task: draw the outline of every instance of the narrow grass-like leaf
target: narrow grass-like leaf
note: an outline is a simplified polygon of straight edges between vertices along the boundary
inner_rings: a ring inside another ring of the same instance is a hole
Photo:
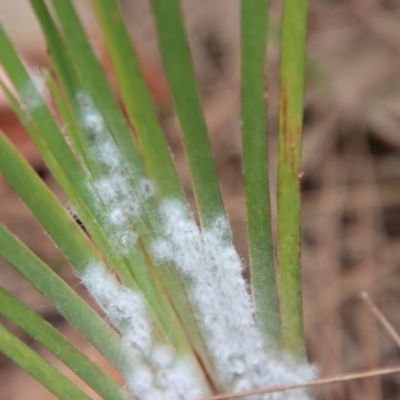
[[[69,215],[46,186],[34,172],[28,164],[18,153],[8,140],[2,135],[0,135],[0,172],[12,186],[24,202],[31,210],[55,242],[62,250],[71,263],[79,273],[82,273],[88,264],[92,262],[97,262],[103,265],[103,261],[90,240],[86,235]]]
[[[133,398],[126,392],[104,372],[75,347],[60,333],[55,328],[32,311],[0,286],[0,314],[7,318],[20,327],[39,343],[44,346],[88,384],[92,388],[106,400],[128,400]]]
[[[272,238],[270,201],[267,152],[267,115],[266,92],[266,54],[268,19],[268,3],[264,0],[241,0],[241,26],[242,64],[241,71],[242,75],[241,88],[242,120],[243,150],[243,164],[247,214],[251,288],[256,307],[256,313],[261,327],[267,338],[277,343],[279,339],[280,327],[275,275]]]
[[[178,199],[183,203],[187,203],[185,198],[174,167],[168,147],[157,116],[156,111],[142,73],[135,53],[126,30],[118,3],[114,0],[96,0],[95,5],[115,70],[121,92],[128,115],[132,124],[136,129],[139,146],[148,175],[157,185],[157,198],[161,200],[168,198]],[[187,302],[186,294],[176,285],[181,279],[173,270],[171,278],[164,274],[163,280],[167,277],[170,286],[169,293],[173,295],[174,304],[181,316],[183,315],[183,321],[191,341],[201,357],[205,367],[208,371],[212,369],[208,354],[204,347],[203,339],[199,335],[197,324],[193,317],[193,310],[181,309]],[[154,231],[159,233],[159,221],[152,220]]]
[[[14,109],[39,148],[44,156],[49,166],[69,198],[91,236],[102,251],[108,261],[118,273],[125,284],[129,287],[136,287],[135,281],[121,258],[109,241],[108,237],[99,224],[98,220],[104,223],[104,218],[97,208],[92,195],[86,191],[78,191],[68,178],[58,163],[59,157],[55,158],[47,146],[47,142],[44,141],[19,105],[17,101],[7,89],[4,85],[1,85]],[[136,282],[145,292],[150,304],[154,304],[154,301],[160,303],[157,292],[153,289],[153,282],[149,279],[148,274],[140,273],[134,277],[138,278]],[[15,158],[17,163],[25,164],[16,151],[8,154]],[[141,254],[138,254],[135,265],[135,269],[130,268],[130,271],[138,271],[140,266]],[[34,180],[39,181],[39,186],[45,187],[34,173],[28,169],[27,172]],[[166,314],[166,319],[161,318],[165,326],[171,326],[171,321]],[[80,178],[76,175],[74,184]],[[59,134],[59,131],[54,131],[53,135]],[[147,266],[145,265],[144,271],[147,272]],[[159,309],[161,313],[163,317],[163,310]],[[88,208],[88,203],[93,209]],[[36,205],[40,208],[40,203]]]
[[[139,283],[145,283],[140,285],[144,294],[149,301],[153,311],[162,325],[169,338],[176,348],[181,350],[187,352],[191,345],[195,347],[196,351],[201,357],[204,365],[211,375],[212,366],[207,350],[205,349],[204,342],[200,335],[192,310],[188,304],[186,295],[182,287],[181,281],[176,273],[172,277],[168,269],[164,268],[159,269],[160,277],[156,276],[148,270],[144,261],[142,264],[139,262],[142,255],[138,252],[136,257],[131,261],[129,261],[132,266],[131,270],[134,274],[136,279]],[[70,6],[66,5],[65,14],[65,18],[68,14],[69,22],[66,28],[73,30],[71,41],[75,38],[73,50],[80,56],[80,51],[86,54],[87,48],[82,48],[75,41],[81,42],[81,36],[76,37],[75,30],[80,31],[73,23],[78,23],[73,10]],[[120,266],[117,272],[122,273],[121,277],[127,286],[135,288],[136,284],[129,275],[125,275],[126,269],[121,263],[121,261],[114,258],[111,264],[113,267]],[[5,52],[7,57],[11,53],[11,60],[16,62],[22,75],[24,72],[23,67],[18,65],[19,61],[4,35],[3,39],[9,47]],[[168,281],[168,293],[171,297],[174,305],[172,309],[169,299],[165,297],[165,291],[162,287],[159,291],[153,289],[154,285],[158,283],[163,285]],[[78,193],[87,193],[87,185],[82,177],[82,185],[78,187]],[[151,242],[153,235],[148,231],[141,237]],[[46,130],[48,126],[39,125],[40,131],[45,130],[44,134],[48,134],[52,130]],[[91,64],[87,66],[80,65],[81,70],[86,68],[88,74],[92,73],[89,67],[92,69]],[[180,322],[175,314],[175,310],[177,310],[180,318],[184,325],[184,331],[180,326]],[[89,198],[94,195],[88,192],[88,198],[86,204],[93,204],[94,201]],[[141,171],[141,166],[136,163],[137,171],[133,168],[133,176],[136,172]],[[103,105],[105,111],[104,116],[109,118],[109,110]],[[121,149],[127,152],[127,146],[123,144],[119,143]],[[104,244],[103,251],[108,249],[105,242],[98,242],[99,245]],[[56,125],[53,135],[61,133]],[[137,154],[132,138],[129,138],[132,147]],[[90,224],[92,220],[81,218],[86,226],[86,221]],[[114,254],[111,248],[111,252],[105,251],[106,256]],[[100,93],[99,97],[105,99],[104,93]],[[17,81],[20,75],[12,75]],[[72,171],[63,166],[64,169],[71,174]],[[70,160],[75,166],[77,160]],[[143,256],[148,257],[150,250]],[[63,159],[62,153],[57,159]],[[158,300],[160,296],[164,296],[163,300]],[[60,149],[55,145],[55,152]],[[71,179],[78,179],[72,174]],[[142,229],[147,229],[142,223]],[[134,159],[140,162],[135,155]],[[38,125],[43,121],[38,120]],[[111,128],[116,129],[111,123]],[[158,219],[153,216],[153,221]],[[138,226],[139,232],[143,232]],[[190,337],[190,345],[187,338]],[[82,40],[86,41],[85,35]],[[50,116],[46,115],[51,122]],[[97,63],[95,57],[93,62]],[[73,14],[72,18],[68,13]],[[80,215],[81,210],[77,209]],[[138,269],[143,265],[142,270]],[[111,92],[106,94],[112,95]],[[72,32],[68,31],[68,35]],[[119,118],[123,118],[121,114]],[[44,154],[48,153],[44,150]],[[69,148],[66,149],[70,152]]]
[[[105,233],[98,225],[98,221],[104,225],[104,213],[98,211],[98,203],[88,189],[87,179],[84,173],[67,144],[58,126],[12,47],[0,25],[0,57],[14,85],[18,89],[22,99],[26,101],[26,88],[29,87],[29,98],[25,103],[31,116],[24,116],[21,109],[19,113],[49,166],[77,210],[86,227],[127,286],[137,287],[131,273],[133,272],[137,281],[156,313],[159,320],[175,345],[179,347],[184,343],[179,329],[173,330],[173,323],[177,324],[173,310],[166,311],[169,303],[160,301],[158,292],[154,287],[154,282],[148,271],[146,264],[138,248],[135,260],[135,268],[130,268],[130,273],[121,259],[110,244]],[[31,198],[23,183],[20,186],[29,200],[28,204],[32,206],[34,199],[37,199],[36,205],[38,210],[42,210],[42,216],[47,219],[52,218],[43,209],[40,203],[40,192],[35,192],[39,196]],[[77,253],[75,259],[82,265],[89,260],[81,258]],[[19,107],[16,101],[10,98],[14,107],[17,111]],[[63,243],[63,232],[59,229],[59,240]],[[61,210],[63,209],[58,203],[55,207]],[[81,231],[84,241],[89,241]],[[18,169],[8,172],[19,173]],[[34,107],[28,106],[34,102]],[[19,157],[14,151],[14,156]],[[71,220],[70,224],[76,225]],[[33,118],[33,124],[29,119]]]
[[[191,342],[209,370],[211,369],[211,363],[198,329],[192,310],[188,304],[186,295],[180,279],[176,273],[172,275],[167,268],[153,269],[150,277],[146,264],[151,252],[150,248],[145,249],[152,243],[154,235],[151,229],[157,229],[158,217],[154,206],[149,203],[145,203],[147,215],[151,222],[150,227],[147,220],[139,221],[135,227],[139,233],[144,259],[142,263],[139,247],[135,257],[131,257],[127,261],[144,294],[148,299],[158,319],[162,324],[170,339],[178,349],[188,349],[188,339],[179,325],[180,323],[168,299],[164,296],[164,301],[159,302],[156,297],[164,295],[165,290],[161,287],[158,292],[153,289],[154,284],[168,282],[168,294],[172,300],[173,306],[177,311]],[[66,1],[61,3],[53,4],[57,12],[61,15],[60,19],[64,22],[63,27],[65,31],[66,41],[71,48],[71,56],[79,71],[81,80],[85,82],[89,95],[98,102],[102,117],[107,121],[110,133],[114,133],[114,137],[120,149],[130,161],[131,171],[127,171],[127,176],[133,179],[138,175],[145,176],[134,142],[114,99],[110,99],[112,95],[100,66],[93,53],[76,15],[70,3]],[[42,10],[38,15],[43,25],[47,24],[46,35],[51,35],[51,27],[55,25],[48,23],[43,2],[39,0],[33,0],[36,10]],[[87,184],[79,188],[79,193],[87,193]],[[113,267],[121,264],[121,261],[113,259],[111,263]],[[92,74],[99,77],[99,86],[94,82]],[[86,202],[89,206],[94,203],[90,198],[93,194],[89,193],[89,198]],[[128,287],[135,287],[134,282],[125,282]],[[108,248],[100,245],[105,243],[95,241],[104,250]],[[106,258],[109,253],[114,254],[112,251],[104,251]],[[159,278],[153,273],[160,273]],[[86,227],[86,219],[82,219]],[[118,118],[111,118],[118,114]],[[96,214],[99,219],[102,215]],[[79,216],[81,210],[77,209]],[[134,179],[130,183],[135,184]],[[82,59],[86,60],[82,64]],[[144,284],[140,284],[144,280]]]
[[[105,264],[90,240],[55,198],[49,190],[3,135],[0,135],[0,171],[9,182],[33,213],[80,274],[84,273],[85,269],[89,264],[96,263],[100,265]],[[183,334],[178,328],[175,321],[167,315],[161,317],[172,342],[178,349],[187,348]],[[129,287],[137,289],[136,283],[128,273],[125,277]],[[163,313],[164,307],[154,309],[156,313]],[[168,324],[171,324],[173,329],[168,330]]]
[[[121,259],[116,253],[112,259],[109,252],[106,252],[108,261],[111,259],[110,265],[113,267],[119,263],[123,262],[133,274],[137,285],[144,294],[156,316],[161,324],[167,336],[171,341],[175,348],[187,351],[188,345],[184,333],[176,316],[175,311],[171,305],[159,276],[155,272],[154,266],[150,267],[151,263],[144,249],[140,246],[131,246],[128,258]],[[101,249],[102,243],[96,241]],[[116,268],[117,271],[121,268]]]
[[[121,263],[120,258],[109,244],[106,236],[99,226],[95,216],[87,206],[87,203],[93,203],[93,197],[82,184],[83,180],[83,175],[75,159],[70,159],[69,170],[75,173],[72,175],[73,181],[71,182],[58,161],[62,158],[64,147],[55,147],[55,157],[48,146],[49,142],[44,139],[38,132],[36,124],[31,120],[31,116],[27,115],[16,99],[2,82],[0,82],[2,88],[14,110],[40,150],[46,162],[69,198],[74,207],[79,211],[79,215],[91,235],[100,246],[107,258],[112,260],[114,266],[119,273],[121,277],[128,286],[133,282],[131,275]],[[61,135],[58,129],[51,131],[52,136]],[[19,158],[19,162],[24,162],[17,152],[13,152],[14,157]],[[33,171],[29,174],[38,180]]]
[[[84,173],[66,142],[58,126],[33,82],[25,69],[0,25],[0,59],[12,82],[23,102],[23,107],[26,107],[26,116],[17,103],[16,100],[9,96],[11,103],[25,125],[44,157],[46,162],[65,191],[74,203],[79,203],[83,216],[89,216],[83,220],[92,226],[93,217],[88,215],[87,209],[85,204],[94,202],[93,195],[88,191]],[[32,204],[36,200],[36,207],[45,219],[51,218],[40,204],[40,192],[33,192],[37,195],[32,197],[27,189],[28,183],[36,184],[47,190],[41,181],[33,180],[29,177],[34,175],[13,148],[9,153],[3,147],[10,148],[9,144],[1,137],[2,146],[0,151],[6,153],[14,162],[21,163],[21,171],[10,169],[5,162],[5,156],[1,159],[3,167],[12,175],[25,171],[25,176],[16,178],[13,182],[19,183],[19,187],[23,192],[28,200],[27,204]],[[131,275],[122,268],[118,271],[128,286],[134,284]],[[50,200],[58,210],[63,210],[55,199]],[[63,230],[58,229],[60,243],[63,243]],[[75,258],[82,264],[88,259],[82,259],[78,253]],[[83,242],[89,243],[86,237],[81,233],[84,238]],[[105,244],[104,250],[108,249],[104,239],[101,244]],[[76,225],[70,219],[69,226]],[[52,225],[56,227],[54,220]],[[116,266],[120,265],[116,261]]]
[[[7,73],[25,109],[26,118],[31,120],[35,127],[35,131],[30,131],[35,142],[38,146],[50,167],[56,167],[52,161],[51,156],[55,156],[63,171],[79,190],[83,194],[87,193],[83,171],[67,143],[50,111],[45,102],[42,95],[29,75],[15,51],[4,31],[3,27],[0,24],[0,61]],[[54,168],[54,173],[58,180],[57,173],[59,169]]]
[[[0,255],[4,258],[35,287],[55,306],[57,310],[79,330],[100,352],[106,356],[117,369],[123,373],[130,367],[131,361],[128,354],[124,353],[124,348],[121,343],[121,339],[117,333],[87,305],[87,303],[81,298],[59,277],[45,264],[38,258],[17,239],[2,225],[0,225],[0,242],[3,244],[0,247]]]
[[[179,0],[151,0],[167,75],[182,129],[185,149],[190,166],[202,231],[195,223],[187,205],[150,95],[116,0],[94,0],[100,22],[122,95],[122,107],[127,113],[127,121],[114,95],[102,66],[79,19],[71,0],[31,0],[48,42],[54,69],[46,78],[61,113],[53,113],[18,57],[3,31],[0,27],[0,60],[17,92],[16,96],[6,92],[84,226],[84,233],[8,141],[0,135],[0,170],[69,260],[110,321],[108,325],[71,289],[7,230],[0,225],[1,254],[56,306],[124,375],[130,388],[140,397],[197,398],[203,390],[217,393],[227,388],[261,387],[270,380],[297,379],[285,363],[269,362],[268,345],[278,342],[279,332],[270,222],[266,144],[266,106],[263,98],[265,85],[264,70],[268,10],[267,2],[259,0],[242,1],[243,83],[242,87],[244,134],[243,138],[245,179],[248,213],[252,289],[255,301],[253,305],[241,274],[243,264],[231,244],[231,235],[216,175],[181,13]],[[279,293],[284,301],[280,308],[284,316],[284,346],[301,354],[301,338],[295,338],[301,328],[301,298],[300,275],[291,280],[294,271],[278,250],[283,272]],[[282,66],[282,85],[290,87],[281,99],[280,132],[280,149],[292,149],[294,127],[286,122],[285,111],[296,124],[299,113],[299,93],[285,69],[290,48],[286,31],[298,33],[298,27],[284,27]],[[26,327],[33,323],[32,336],[43,339],[45,328],[25,309],[14,304],[7,316],[18,323],[27,315]],[[294,159],[281,155],[284,167],[298,163],[297,146]],[[297,22],[292,13],[287,23],[287,8],[294,6],[285,1],[285,24]],[[264,344],[255,322],[261,326],[267,339]],[[284,225],[285,235],[297,236]],[[288,179],[289,196],[294,185]],[[283,376],[275,376],[275,365]],[[4,296],[4,309],[10,302]],[[279,211],[287,205],[283,199]],[[187,395],[192,387],[196,395]],[[256,196],[261,186],[264,194]],[[294,287],[294,300],[289,295]]]
[[[61,400],[90,400],[90,398],[56,369],[0,324],[0,351],[24,369],[32,376]]]
[[[212,155],[206,126],[200,102],[196,80],[192,64],[190,51],[181,14],[179,0],[151,0],[158,33],[158,38],[167,76],[182,130],[185,149],[191,171],[192,181],[201,223],[204,228],[210,228],[215,221],[215,218],[225,215],[225,211],[221,195]]]
[[[66,0],[61,2],[53,0],[52,4],[57,14],[64,33],[64,37],[71,51],[71,55],[76,66],[76,70],[90,97],[99,111],[101,112],[105,123],[119,148],[129,162],[132,168],[134,173],[144,174],[142,163],[128,126],[120,110],[102,69],[90,45],[86,35],[74,9],[70,1]],[[32,3],[44,4],[42,0],[32,0]]]
[[[278,287],[283,344],[286,349],[293,353],[304,355],[304,337],[303,328],[301,274],[300,239],[300,192],[303,108],[304,80],[306,45],[307,11],[308,0],[284,0],[281,48],[279,134],[278,193],[279,246],[278,250],[279,262],[279,274]]]
[[[172,160],[157,114],[155,107],[141,70],[137,56],[132,46],[131,41],[126,29],[118,2],[114,0],[95,0],[95,4],[97,13],[110,54],[128,116],[135,130],[143,160],[150,179],[157,183],[157,191],[160,198],[178,198],[184,202],[184,195],[175,170]]]
[[[45,71],[44,75],[48,86],[52,96],[56,104],[57,108],[59,112],[65,128],[68,132],[68,136],[71,141],[72,146],[79,156],[85,166],[89,168],[90,166],[87,153],[84,149],[84,145],[79,131],[78,125],[71,109],[70,103],[66,101],[55,79],[49,72]]]
[[[63,90],[59,90],[55,81],[52,85],[51,79],[48,79],[51,90],[61,114],[74,150],[84,163],[85,168],[93,174],[99,173],[93,169],[94,165],[89,160],[87,148],[87,142],[81,126],[78,122],[80,105],[77,96],[78,93],[85,93],[85,89],[77,72],[70,52],[57,27],[44,3],[40,0],[32,0],[31,4],[40,22],[44,34],[46,38],[50,54],[53,62],[52,65],[55,70],[60,86]]]

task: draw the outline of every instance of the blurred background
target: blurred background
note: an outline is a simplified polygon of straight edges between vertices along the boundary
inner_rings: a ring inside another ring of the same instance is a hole
[[[398,332],[400,332],[400,0],[310,0],[304,135],[302,191],[303,242],[302,247],[305,326],[309,359],[320,367],[322,377],[400,364],[400,349],[382,328],[360,298],[360,291],[367,291]],[[219,176],[238,251],[246,259],[246,229],[241,168],[239,69],[239,0],[182,0],[197,76]],[[124,0],[122,4],[148,83],[159,109],[159,113],[183,184],[193,205],[193,197],[188,170],[180,143],[178,127],[164,75],[147,0]],[[85,294],[66,262],[25,207],[0,176],[0,219],[77,290]],[[33,69],[48,66],[48,57],[43,39],[27,0],[0,0],[0,16],[26,63]],[[117,375],[102,357],[81,338],[46,302],[39,294],[4,262],[0,259],[0,282],[53,324],[111,373]],[[383,400],[400,399],[400,374],[320,387],[313,391],[316,400]],[[280,1],[272,0],[268,61],[269,124],[272,197],[275,206],[279,42]],[[0,354],[0,400],[55,399],[52,395]],[[64,203],[63,195],[0,92],[0,126],[30,161],[38,173]],[[78,6],[99,57],[113,85],[112,69],[87,0],[79,0]],[[9,328],[29,342],[29,338],[9,323]],[[38,351],[50,358],[43,349]]]

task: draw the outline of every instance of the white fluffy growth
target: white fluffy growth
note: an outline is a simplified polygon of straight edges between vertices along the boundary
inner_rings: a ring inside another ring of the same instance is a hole
[[[192,359],[188,357],[174,357],[167,365],[158,367],[153,364],[152,366],[141,364],[136,366],[127,378],[129,386],[135,393],[140,400],[196,400],[207,395],[203,384],[198,378],[199,374]]]
[[[94,263],[87,266],[81,277],[82,281],[96,301],[99,304],[110,321],[121,333],[127,341],[144,354],[148,354],[152,346],[152,329],[145,303],[141,295],[127,288],[119,283],[116,278],[103,267]]]
[[[141,295],[119,283],[116,278],[101,265],[94,263],[88,265],[80,278],[96,301],[101,307],[109,320],[131,346],[126,348],[126,352],[131,352],[133,358],[130,370],[124,372],[129,388],[142,400],[195,400],[202,396],[206,395],[205,386],[199,377],[199,373],[193,360],[187,356],[178,356],[171,347],[156,342],[153,336],[151,319],[145,302]]]
[[[97,163],[104,172],[93,184],[94,190],[98,193],[100,201],[99,207],[106,207],[108,214],[108,221],[109,237],[121,256],[125,256],[132,250],[136,240],[136,235],[133,231],[131,221],[136,219],[140,215],[142,202],[154,195],[154,186],[147,180],[138,178],[138,189],[134,192],[126,174],[124,159],[108,130],[102,116],[98,111],[90,97],[82,93],[77,93],[77,100],[81,108],[81,125],[87,133],[89,145],[89,154],[93,161]]]
[[[153,253],[158,259],[172,263],[188,280],[189,299],[193,306],[208,349],[213,356],[220,384],[227,390],[240,391],[286,384],[302,383],[314,377],[314,368],[271,356],[265,351],[266,345],[254,321],[254,306],[245,281],[242,276],[243,264],[231,243],[226,240],[229,224],[224,217],[216,218],[213,228],[201,232],[184,205],[177,200],[166,200],[161,205],[163,235],[153,241]],[[132,347],[135,360],[130,371],[125,374],[129,386],[141,400],[194,400],[207,394],[206,386],[196,361],[188,356],[177,355],[173,349],[155,341],[152,330],[153,326],[146,303],[141,294],[125,287],[101,265],[92,262],[86,269],[81,278],[111,322]],[[131,224],[140,216],[144,202],[155,195],[155,188],[151,182],[143,177],[136,177],[137,186],[133,189],[126,172],[124,159],[108,130],[104,120],[89,97],[81,93],[76,96],[81,108],[81,125],[85,129],[90,148],[89,155],[100,168],[101,176],[92,183],[91,189],[97,192],[101,209],[107,212],[106,226],[110,238],[122,257],[134,249],[137,238]],[[285,393],[262,395],[255,398],[266,400],[308,399],[307,390],[298,390]]]
[[[197,312],[197,318],[202,328],[207,345],[213,357],[223,385],[229,390],[240,391],[286,384],[304,382],[314,377],[314,369],[306,365],[297,366],[291,362],[286,362],[273,358],[266,353],[262,337],[255,324],[253,304],[242,275],[243,263],[231,244],[224,239],[228,223],[225,218],[218,218],[212,229],[201,232],[182,204],[174,199],[163,203],[161,209],[164,233],[164,238],[156,240],[153,248],[155,256],[164,261],[172,262],[189,280],[189,292],[190,300]],[[308,395],[303,389],[289,393],[258,396],[259,399],[307,399]]]

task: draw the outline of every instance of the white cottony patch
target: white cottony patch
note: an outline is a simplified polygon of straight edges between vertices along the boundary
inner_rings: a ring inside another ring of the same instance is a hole
[[[173,364],[174,360],[174,355],[170,348],[166,346],[159,345],[152,351],[151,358],[153,362],[155,367],[159,369],[164,368],[170,367]]]
[[[136,219],[140,215],[142,207],[141,202],[152,196],[155,190],[152,184],[146,179],[139,177],[136,191],[127,176],[123,157],[107,128],[104,118],[98,111],[92,99],[84,93],[78,93],[76,97],[81,109],[80,123],[87,133],[89,148],[88,153],[93,161],[99,166],[100,171],[104,171],[103,175],[92,183],[91,189],[97,192],[99,199],[99,208],[107,209],[107,221],[106,226],[110,240],[118,251],[121,256],[127,256],[132,249],[136,242],[136,234],[132,228],[131,221]]]
[[[109,237],[122,256],[128,254],[133,245],[136,243],[137,235],[133,230],[129,221],[138,217],[140,213],[140,206],[137,198],[129,189],[128,183],[124,181],[124,177],[117,174],[106,176],[95,182],[95,186],[101,200],[108,210],[108,221],[109,227],[112,232]]]
[[[151,325],[145,303],[141,295],[127,288],[119,283],[114,276],[103,267],[94,263],[87,266],[84,272],[81,276],[82,281],[96,301],[100,305],[110,321],[121,333],[128,342],[145,354],[149,353],[152,345],[152,332]]]
[[[104,202],[108,203],[117,199],[119,191],[118,185],[116,185],[114,180],[110,176],[106,176],[102,178],[95,182],[95,186],[101,198]]]
[[[157,367],[151,367],[145,364],[137,365],[132,372],[127,378],[129,386],[134,392],[140,400],[196,400],[207,395],[207,393],[198,377],[198,372],[195,367],[193,361],[189,358],[182,357],[176,358],[169,361],[168,365]]]
[[[145,302],[141,295],[119,283],[115,277],[102,266],[96,263],[92,263],[87,266],[80,278],[96,301],[101,307],[110,321],[132,347],[125,350],[132,353],[133,360],[130,370],[124,372],[129,388],[142,400],[195,400],[207,394],[193,360],[186,356],[179,356],[169,346],[156,343],[153,337],[151,319]]]
[[[304,382],[314,378],[314,369],[306,365],[298,365],[282,357],[278,359],[266,351],[266,344],[255,323],[254,306],[245,281],[242,276],[243,263],[229,240],[229,223],[224,216],[216,218],[212,227],[201,232],[183,203],[175,200],[165,200],[161,205],[162,235],[154,239],[152,251],[155,257],[174,265],[188,281],[188,295],[210,354],[212,355],[217,375],[215,379],[218,385],[228,391],[239,391]],[[142,294],[125,287],[104,267],[95,263],[89,265],[82,276],[82,280],[112,323],[134,350],[132,367],[124,373],[128,385],[140,400],[195,400],[207,394],[207,385],[198,364],[193,356],[177,354],[168,344],[157,342],[158,335],[153,334],[153,322]],[[157,189],[145,176],[135,176],[135,184],[130,179],[127,164],[107,127],[106,121],[96,108],[93,101],[85,94],[78,94],[77,99],[81,107],[81,124],[86,132],[90,158],[96,166],[96,179],[89,179],[90,189],[96,194],[99,214],[110,241],[122,257],[135,249],[137,237],[133,227]],[[256,396],[256,400],[309,399],[306,389],[282,393]]]
[[[132,247],[136,243],[137,239],[137,234],[132,231],[128,231],[121,233],[117,233],[116,235],[118,239],[118,243],[119,243],[126,248],[127,248],[126,252],[128,252],[128,248]]]
[[[217,219],[212,229],[201,232],[182,204],[174,200],[169,200],[162,203],[161,210],[165,238],[154,241],[153,252],[159,259],[173,263],[189,279],[189,297],[197,313],[197,318],[202,329],[208,347],[212,355],[222,383],[229,390],[238,391],[306,381],[314,377],[314,370],[306,365],[294,368],[292,364],[273,358],[266,353],[262,337],[254,322],[254,308],[244,280],[242,276],[243,264],[232,245],[225,238],[229,223],[222,217]],[[306,391],[297,391],[291,393],[258,396],[259,399],[296,399],[307,398]]]
[[[118,169],[121,165],[121,160],[122,158],[118,149],[114,142],[110,139],[106,140],[98,140],[99,137],[95,140],[98,141],[97,145],[93,149],[93,155],[105,168],[113,170]]]
[[[117,225],[122,225],[127,222],[127,217],[123,210],[116,208],[110,213],[110,220],[112,224]]]
[[[202,385],[198,378],[198,372],[195,367],[193,361],[188,357],[182,357],[175,360],[167,368],[161,367],[157,370],[156,379],[156,384],[163,389],[164,395],[163,400],[194,400],[204,396],[206,394]]]
[[[82,127],[86,132],[90,141],[94,143],[92,147],[91,151],[97,150],[97,147],[102,146],[105,141],[109,140],[109,136],[107,132],[107,128],[103,116],[97,109],[91,98],[85,94],[80,92],[76,94],[76,98],[78,103],[80,107],[80,123]]]
[[[83,125],[90,134],[96,135],[100,135],[105,128],[104,122],[102,116],[98,113],[96,113],[92,111],[93,112],[85,113],[83,115]]]
[[[82,93],[78,93],[76,97],[81,109],[81,124],[87,133],[92,145],[89,151],[94,159],[95,159],[106,168],[117,168],[121,162],[121,156],[119,151],[108,131],[103,116],[98,111],[91,98]]]

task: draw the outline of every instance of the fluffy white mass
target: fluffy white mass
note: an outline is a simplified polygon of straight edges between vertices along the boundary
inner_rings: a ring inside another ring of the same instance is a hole
[[[142,296],[120,284],[115,277],[104,268],[94,263],[88,265],[81,277],[82,281],[88,289],[91,294],[107,316],[110,321],[121,333],[127,341],[144,354],[149,353],[152,343],[152,330],[145,303]]]
[[[188,295],[204,339],[218,374],[218,385],[226,390],[235,392],[281,385],[303,383],[315,377],[315,370],[310,366],[296,363],[288,357],[277,357],[266,350],[267,346],[255,323],[254,305],[242,274],[244,266],[228,237],[229,224],[225,217],[218,217],[211,228],[201,231],[190,214],[186,206],[177,200],[165,200],[160,205],[162,234],[154,239],[151,251],[156,260],[166,262],[179,270],[188,283]],[[208,394],[198,365],[192,356],[178,354],[169,346],[154,340],[153,324],[147,304],[141,293],[125,287],[103,266],[93,263],[88,265],[81,278],[110,321],[121,334],[131,349],[134,362],[131,369],[125,373],[128,385],[140,400],[194,400]],[[122,257],[128,255],[137,244],[137,237],[133,225],[141,215],[146,201],[155,194],[155,186],[143,176],[136,176],[134,184],[130,179],[121,153],[107,129],[104,119],[96,109],[92,100],[83,94],[78,94],[77,99],[81,107],[81,124],[86,132],[89,145],[89,155],[102,172],[90,185],[99,199],[99,209],[105,210],[107,235]],[[301,400],[310,398],[306,390],[296,390],[288,392],[262,395],[253,398],[261,400]]]
[[[107,226],[109,238],[121,256],[127,256],[135,244],[136,236],[131,223],[141,214],[142,201],[154,195],[154,187],[146,178],[140,178],[135,191],[127,175],[123,157],[109,132],[102,116],[97,110],[91,98],[82,93],[77,93],[77,100],[81,109],[81,125],[86,132],[89,145],[89,155],[104,173],[92,183],[92,189],[98,192],[99,208],[107,209]]]
[[[117,279],[101,265],[94,263],[87,266],[80,278],[114,327],[118,330],[129,345],[124,350],[132,355],[131,368],[124,373],[129,388],[142,400],[194,400],[207,394],[205,388],[193,359],[185,355],[178,356],[171,347],[156,341],[153,336],[151,320],[146,303],[141,295],[119,283]]]
[[[157,259],[172,263],[185,275],[189,282],[189,292],[190,300],[197,313],[197,317],[208,347],[213,358],[223,385],[234,392],[280,385],[304,382],[314,377],[314,369],[306,365],[297,366],[291,361],[278,360],[266,352],[262,337],[255,324],[253,303],[242,275],[243,263],[230,242],[225,239],[228,227],[228,223],[225,218],[218,218],[211,229],[201,232],[182,203],[175,200],[163,201],[161,209],[163,223],[164,237],[154,242],[153,252]],[[260,399],[308,399],[306,391],[298,390],[293,392],[257,396]]]

